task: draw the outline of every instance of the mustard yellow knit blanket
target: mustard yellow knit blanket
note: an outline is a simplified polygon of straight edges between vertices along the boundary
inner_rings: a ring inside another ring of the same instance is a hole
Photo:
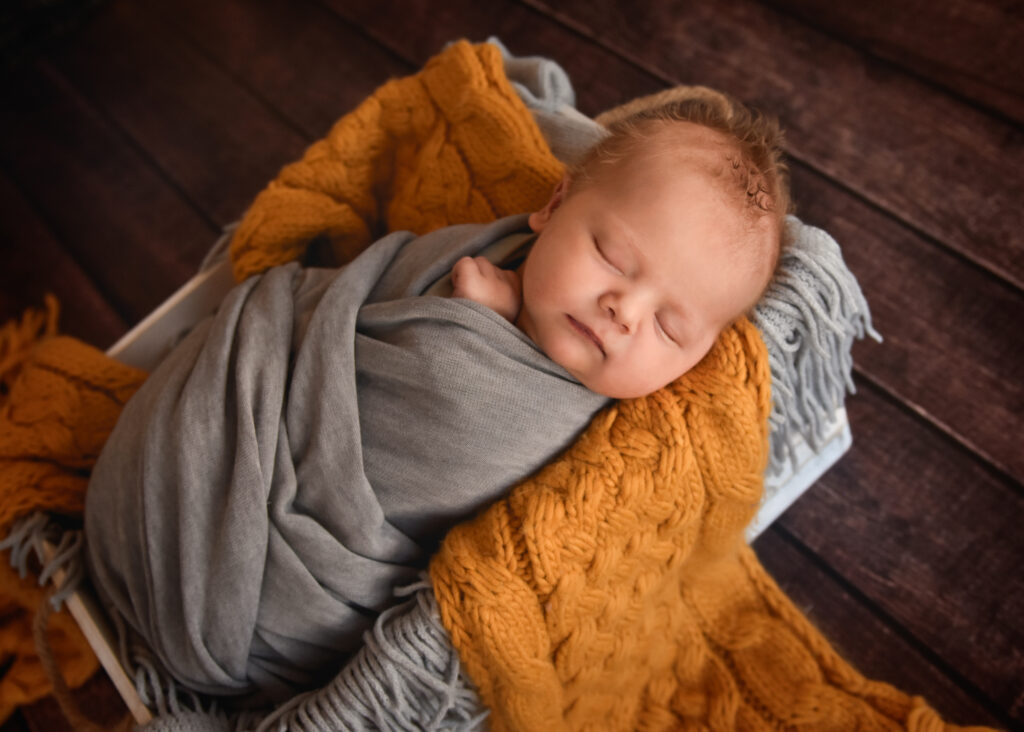
[[[742,528],[757,509],[766,458],[770,380],[764,346],[756,330],[745,320],[726,332],[697,370],[648,398],[618,403],[601,414],[568,452],[475,519],[452,530],[429,568],[444,623],[481,697],[492,711],[490,725],[497,730],[618,729],[880,729],[939,730],[948,728],[922,700],[862,677],[837,655],[769,578],[742,539]],[[459,42],[434,59],[417,75],[387,83],[277,177],[252,203],[230,247],[238,279],[302,255],[311,238],[327,234],[340,261],[346,261],[382,232],[404,228],[420,233],[451,223],[480,221],[539,208],[562,170],[505,77],[498,49]],[[52,338],[16,358],[0,414],[0,530],[34,508],[79,513],[86,476],[123,403],[145,377],[72,340]],[[0,683],[0,711],[46,692],[45,684],[15,693],[29,676],[8,673]]]
[[[597,417],[577,443],[564,455],[477,518],[450,531],[429,569],[444,626],[490,714],[492,730],[905,730],[951,730],[923,700],[862,676],[841,658],[772,581],[744,541],[743,530],[757,510],[766,460],[770,378],[765,347],[756,329],[745,320],[723,334],[707,358],[689,374],[648,398],[620,402]]]

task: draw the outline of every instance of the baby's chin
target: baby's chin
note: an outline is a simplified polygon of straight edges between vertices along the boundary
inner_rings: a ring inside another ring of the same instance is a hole
[[[595,393],[613,399],[629,399],[646,397],[658,391],[665,386],[676,380],[677,376],[666,379],[617,378],[600,367],[595,367],[591,359],[582,359],[582,363],[575,349],[561,350],[556,348],[545,352],[548,357],[557,363],[585,387]]]
[[[613,383],[607,383],[603,380],[582,378],[574,374],[581,384],[593,392],[609,398],[618,400],[640,398],[648,396],[658,391],[672,381],[654,384],[650,383],[633,384]]]

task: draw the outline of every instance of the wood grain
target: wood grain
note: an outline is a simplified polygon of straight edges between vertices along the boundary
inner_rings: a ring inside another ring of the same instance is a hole
[[[141,3],[115,3],[51,57],[55,66],[114,121],[188,199],[219,227],[238,219],[257,192],[274,177],[282,165],[300,156],[307,141],[271,108],[240,85],[159,20],[148,14]]]
[[[698,83],[713,86],[778,115],[788,132],[788,149],[794,158],[843,184],[867,200],[1020,287],[1024,286],[1024,208],[1018,204],[1024,187],[1024,131],[973,108],[875,58],[751,0],[723,0],[713,3],[673,2],[637,4],[623,0],[562,0],[555,11],[536,0],[529,1],[670,83]]]
[[[1019,480],[1024,480],[1024,457],[1019,430],[1024,407],[1024,349],[1019,324],[1024,321],[1024,294],[993,275],[928,242],[899,222],[837,188],[835,184],[800,165],[793,168],[794,191],[805,220],[826,229],[841,244],[847,264],[860,283],[885,342],[863,341],[854,346],[855,364],[865,376],[912,405],[915,410]]]
[[[420,3],[405,5],[393,0],[374,2],[367,0],[324,0],[338,15],[357,25],[381,44],[419,68],[446,43],[459,37],[480,43],[495,34],[513,54],[521,56],[540,55],[557,60],[567,71],[578,93],[578,108],[586,114],[593,115],[643,94],[651,93],[665,87],[662,81],[640,69],[630,66],[584,38],[550,21],[546,16],[512,0],[499,0],[485,5],[465,0],[450,0],[435,4]]]
[[[150,312],[192,274],[217,233],[132,143],[94,107],[81,97],[62,75],[44,62],[38,62],[2,83],[4,105],[0,105],[0,165],[79,266],[125,322],[134,323]],[[32,247],[31,239],[14,243],[14,247]]]
[[[905,637],[903,629],[887,624],[851,595],[843,584],[797,547],[784,531],[775,526],[763,533],[753,545],[759,559],[788,597],[825,636],[842,657],[868,678],[887,682],[908,693],[921,695],[950,723],[1005,725],[1007,720],[997,718],[984,706],[953,682],[931,659],[932,653],[922,651],[918,645]]]
[[[910,414],[862,383],[861,393],[846,402],[855,441],[853,449],[780,518],[781,525],[903,627],[1020,723],[1024,722],[1021,682],[1024,676],[1024,580],[1018,568],[1024,553],[1024,496],[1005,478],[978,461],[970,452],[923,425]]]
[[[1024,122],[1024,15],[1019,4],[1000,0],[949,0],[939,3],[922,0],[912,0],[894,3],[883,0],[861,0],[857,3],[824,3],[819,0],[765,0],[768,4],[866,51],[912,71],[935,84],[992,109],[1019,123]]]
[[[243,0],[223,0],[214,4],[197,0],[161,0],[153,5],[165,23],[174,27],[235,80],[284,117],[309,141],[321,138],[337,119],[360,103],[387,79],[412,73],[416,68],[374,43],[330,11],[313,2],[247,2]]]
[[[0,269],[0,324],[20,315],[27,307],[42,309],[45,293],[54,294],[63,305],[59,326],[61,331],[102,347],[108,346],[126,330],[127,324],[110,306],[93,281],[80,268],[9,178],[0,173],[0,240],[3,244],[3,265]]]

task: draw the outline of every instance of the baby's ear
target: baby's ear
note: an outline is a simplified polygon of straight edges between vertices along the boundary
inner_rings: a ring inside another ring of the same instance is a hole
[[[562,203],[567,195],[571,182],[569,175],[567,173],[556,185],[549,200],[543,208],[530,214],[528,221],[530,228],[536,233],[541,232],[548,222],[554,212]]]

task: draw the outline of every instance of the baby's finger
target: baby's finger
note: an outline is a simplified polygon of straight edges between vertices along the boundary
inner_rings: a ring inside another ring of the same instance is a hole
[[[459,259],[452,268],[452,277],[453,281],[476,276],[480,274],[479,267],[474,258],[466,256]]]
[[[519,276],[515,271],[511,270],[499,269],[502,279],[517,293],[520,291],[521,283]]]
[[[473,261],[481,275],[486,278],[494,279],[501,270],[486,258],[482,256],[473,257]]]

